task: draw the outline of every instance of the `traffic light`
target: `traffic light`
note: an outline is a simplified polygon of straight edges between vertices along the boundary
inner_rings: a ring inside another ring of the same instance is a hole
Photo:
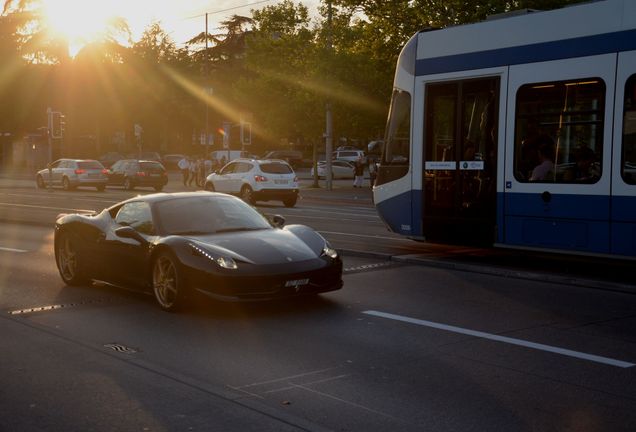
[[[62,138],[64,133],[65,127],[65,116],[61,112],[55,111],[51,113],[51,137],[55,139]]]

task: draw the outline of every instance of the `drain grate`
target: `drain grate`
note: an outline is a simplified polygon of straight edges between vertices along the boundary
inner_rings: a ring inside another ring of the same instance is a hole
[[[131,354],[136,353],[139,351],[135,349],[124,345],[119,343],[110,343],[108,344],[102,345],[106,348],[108,348],[120,353]]]

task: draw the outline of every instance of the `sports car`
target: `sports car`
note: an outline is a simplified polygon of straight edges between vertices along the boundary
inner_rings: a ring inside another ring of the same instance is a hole
[[[332,291],[342,288],[342,261],[337,251],[317,232],[304,225],[285,225],[284,217],[277,215],[268,218],[240,199],[223,193],[201,191],[168,194],[160,193],[128,199],[93,215],[79,214],[59,215],[55,225],[54,247],[57,266],[62,279],[67,285],[83,285],[95,280],[152,292],[160,307],[169,311],[179,310],[196,291],[224,300],[244,301],[270,299]]]

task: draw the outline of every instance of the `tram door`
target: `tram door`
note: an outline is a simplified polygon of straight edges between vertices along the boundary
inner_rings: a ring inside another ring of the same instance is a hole
[[[422,224],[424,237],[429,240],[469,244],[493,244],[495,237],[496,198],[497,116],[498,111],[499,77],[428,84],[426,89],[424,129],[423,216]]]

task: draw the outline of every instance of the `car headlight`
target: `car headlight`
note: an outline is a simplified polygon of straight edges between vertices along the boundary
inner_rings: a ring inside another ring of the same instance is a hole
[[[338,257],[338,255],[337,251],[329,246],[325,246],[323,249],[322,254],[334,259]]]
[[[195,255],[207,258],[223,268],[232,270],[238,268],[236,261],[232,257],[226,256],[215,256],[211,254],[205,250],[194,244],[190,242],[190,246],[194,255]]]

